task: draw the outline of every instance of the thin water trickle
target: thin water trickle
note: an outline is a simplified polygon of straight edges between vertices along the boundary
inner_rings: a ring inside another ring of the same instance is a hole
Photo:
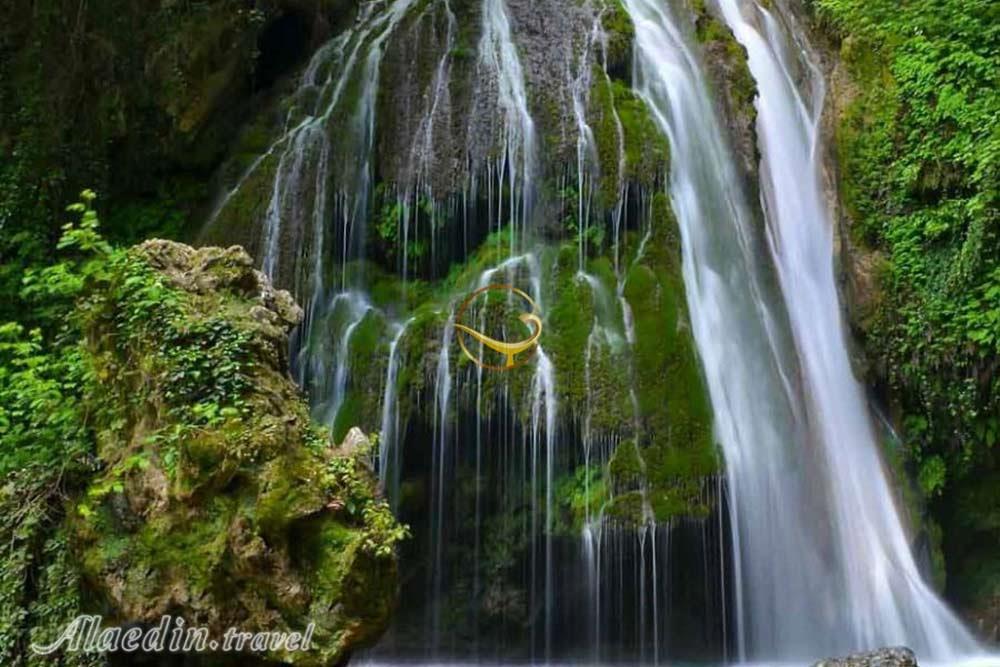
[[[429,649],[432,655],[439,651],[441,640],[441,606],[443,602],[444,566],[443,551],[445,543],[446,491],[448,453],[453,426],[451,416],[452,398],[451,344],[454,333],[454,315],[451,314],[442,329],[442,336],[435,378],[435,394],[432,473],[431,479],[433,500],[430,544],[433,550],[433,566],[430,571],[432,606]]]
[[[406,332],[408,326],[414,321],[412,317],[401,325],[397,325],[395,333],[390,341],[387,369],[382,401],[381,427],[379,435],[379,454],[377,462],[381,485],[385,490],[391,506],[395,511],[398,505],[401,470],[401,450],[400,416],[397,392],[397,382],[400,363],[399,344]]]

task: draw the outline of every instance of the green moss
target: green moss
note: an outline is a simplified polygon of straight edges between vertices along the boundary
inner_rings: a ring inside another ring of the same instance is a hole
[[[635,95],[627,85],[617,81],[611,82],[613,98],[624,133],[624,146],[626,169],[625,176],[634,182],[652,187],[666,174],[669,163],[670,152],[667,140],[653,119],[644,101]]]
[[[375,432],[380,426],[380,406],[382,398],[381,391],[388,361],[389,332],[384,317],[376,311],[370,310],[352,332],[349,347],[349,364],[348,391],[343,408],[337,418],[334,430],[334,439],[339,442],[350,427],[357,426],[368,432]]]
[[[657,521],[664,522],[679,517],[703,519],[709,516],[713,508],[706,504],[702,492],[702,484],[699,480],[687,478],[674,481],[668,486],[657,487],[648,492],[648,499],[652,513]]]
[[[707,58],[717,61],[711,73],[710,82],[713,87],[718,87],[730,114],[749,127],[753,127],[756,116],[755,100],[757,92],[756,83],[749,68],[747,51],[736,39],[730,29],[707,9],[703,0],[694,0],[692,7],[695,13],[696,38],[705,46]]]
[[[563,404],[569,406],[584,406],[586,401],[585,371],[584,364],[588,340],[594,319],[594,305],[589,285],[575,278],[578,260],[575,245],[567,244],[559,248],[552,266],[553,283],[551,292],[555,300],[546,307],[545,316],[546,328],[543,332],[542,345],[548,352],[556,371],[557,385]]]
[[[287,375],[287,331],[300,315],[288,295],[277,293],[253,271],[251,260],[240,249],[193,249],[167,242],[151,242],[132,252],[113,256],[101,287],[83,307],[84,357],[93,367],[88,426],[95,432],[104,466],[92,476],[65,523],[79,555],[80,572],[117,618],[146,623],[172,610],[221,630],[228,625],[270,630],[300,630],[308,622],[316,622],[315,648],[309,652],[266,656],[296,664],[327,664],[340,660],[347,651],[373,641],[385,625],[395,599],[396,571],[394,548],[406,533],[375,494],[375,479],[366,464],[371,446],[363,443],[348,453],[334,450],[328,434],[309,422],[307,403]],[[373,316],[358,324],[351,353],[372,357],[382,344],[384,322]],[[331,554],[313,549],[309,558],[292,548],[292,541],[315,547],[298,532],[306,520],[321,544],[348,546]]]
[[[619,186],[624,176],[621,172],[620,156],[624,150],[623,137],[619,135],[619,127],[615,120],[614,97],[612,83],[599,68],[594,67],[593,82],[590,93],[589,122],[595,137],[601,178],[599,191],[601,207],[607,209],[614,205],[619,195]]]
[[[340,441],[355,424],[373,421],[378,413],[364,410],[366,402],[356,392],[348,391],[339,410],[336,415],[332,429],[334,439]]]
[[[605,511],[605,516],[612,520],[633,528],[640,527],[646,523],[645,502],[643,494],[639,491],[631,491],[612,498],[607,505]]]
[[[618,444],[609,462],[609,473],[616,489],[632,484],[643,476],[645,467],[639,453],[639,449],[635,440],[627,440]]]
[[[635,30],[630,16],[619,0],[605,0],[601,18],[602,26],[607,37],[606,67],[609,75],[626,83],[630,81],[632,53],[635,36]]]
[[[633,93],[629,76],[616,76],[595,66],[592,73],[589,97],[588,121],[594,133],[601,173],[600,206],[606,209],[614,205],[619,196],[618,189],[623,179],[650,187],[660,182],[666,172],[669,160],[669,144],[653,119],[644,101]],[[631,44],[633,37],[630,20],[626,14],[624,18],[630,30],[626,33],[617,32],[623,43]],[[618,16],[613,10],[606,18]],[[611,4],[617,6],[619,0],[612,0]]]
[[[399,351],[401,362],[397,377],[399,395],[405,399],[400,405],[404,414],[408,414],[406,408],[430,386],[429,378],[433,378],[441,331],[447,320],[447,314],[429,304],[415,311],[399,344]]]
[[[147,572],[151,569],[168,577],[176,577],[186,579],[195,595],[205,594],[219,575],[217,571],[225,555],[227,538],[226,530],[235,508],[235,502],[231,498],[217,497],[212,503],[205,506],[202,511],[191,516],[178,515],[160,517],[145,524],[132,540],[132,567],[137,572]]]
[[[315,467],[317,462],[313,456],[295,454],[275,459],[268,463],[258,472],[260,476],[256,502],[252,512],[252,517],[265,533],[272,535],[280,535],[287,527],[290,522],[301,516],[307,516],[320,510],[327,499],[324,490],[315,483],[316,477]]]
[[[628,273],[624,293],[633,310],[636,341],[634,347],[635,383],[643,434],[641,457],[645,464],[645,483],[656,518],[679,514],[704,515],[699,499],[701,484],[718,470],[719,463],[712,433],[712,413],[688,322],[676,225],[666,195],[659,193],[654,196],[652,208],[652,235],[647,244],[647,253]]]
[[[316,600],[338,599],[342,596],[343,576],[360,544],[359,533],[339,523],[318,521],[314,519],[306,519],[295,527],[294,552],[297,558],[307,565],[306,570],[311,573],[310,584],[317,591]]]
[[[273,180],[280,161],[280,150],[276,150],[261,161],[246,178],[214,220],[202,231],[201,240],[205,243],[239,243],[252,250],[257,241],[253,221],[263,219],[273,191]]]

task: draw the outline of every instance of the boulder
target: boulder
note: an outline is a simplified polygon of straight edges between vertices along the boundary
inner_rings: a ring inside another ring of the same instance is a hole
[[[838,658],[828,658],[815,663],[812,667],[919,667],[914,653],[907,647],[888,647],[865,652],[857,653]]]

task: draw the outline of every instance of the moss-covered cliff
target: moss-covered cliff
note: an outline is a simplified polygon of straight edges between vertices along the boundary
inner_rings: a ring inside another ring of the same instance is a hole
[[[940,526],[950,595],[964,605],[987,636],[997,637],[1000,564],[995,546],[1000,538],[997,521],[1000,425],[1000,381],[997,360],[1000,349],[1000,238],[997,213],[1000,196],[996,120],[999,107],[997,8],[989,2],[941,2],[932,6],[846,0],[819,0],[814,7],[817,25],[831,40],[829,112],[841,203],[842,265],[854,332],[860,337],[868,362],[868,379],[887,403],[904,439],[896,456],[918,481],[934,519]]]
[[[288,330],[302,315],[288,293],[274,290],[240,247],[193,249],[170,241],[149,241],[129,251],[114,251],[92,236],[81,245],[87,260],[63,264],[44,275],[50,288],[60,275],[71,277],[76,305],[57,339],[75,352],[57,393],[45,381],[48,360],[36,355],[30,363],[17,331],[7,329],[1,351],[16,373],[0,372],[0,438],[4,443],[3,540],[11,548],[0,575],[0,652],[6,664],[35,664],[27,644],[51,641],[77,612],[103,613],[106,625],[156,624],[163,613],[182,616],[188,624],[208,626],[218,639],[230,625],[248,631],[304,631],[306,623],[316,624],[311,650],[257,655],[272,661],[309,665],[336,664],[380,635],[396,602],[397,586],[395,543],[406,534],[377,493],[369,464],[372,444],[356,429],[337,447],[327,431],[312,424],[303,397],[288,375]],[[8,446],[20,435],[52,448],[56,458],[49,467],[20,464]],[[73,432],[74,441],[60,440],[52,422],[21,411],[25,402],[39,410],[48,401],[51,414]],[[65,653],[55,658],[66,664],[90,664],[100,657]],[[8,403],[13,391],[24,396]]]

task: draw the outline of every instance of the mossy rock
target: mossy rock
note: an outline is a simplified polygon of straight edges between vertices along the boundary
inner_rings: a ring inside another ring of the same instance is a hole
[[[610,77],[626,82],[631,81],[631,67],[633,48],[635,37],[635,29],[630,16],[625,9],[620,0],[606,0],[601,15],[601,21],[607,40],[606,55],[606,69]]]
[[[625,180],[653,189],[665,177],[669,164],[670,152],[669,143],[655,122],[645,102],[633,92],[629,83],[607,77],[598,69],[592,79],[588,120],[593,129],[601,168],[601,196],[603,205],[608,209],[616,203],[619,185]]]
[[[631,491],[615,497],[609,502],[605,510],[605,517],[630,528],[638,528],[646,524],[647,520],[645,510],[646,506],[643,494],[639,491]]]
[[[694,13],[696,37],[702,46],[708,85],[726,128],[729,141],[734,149],[745,186],[753,199],[758,189],[757,168],[760,159],[756,135],[756,106],[757,86],[749,68],[747,51],[736,39],[729,27],[702,0],[692,0],[691,7]]]
[[[642,426],[639,452],[645,465],[643,484],[657,520],[676,515],[703,516],[708,512],[700,499],[701,486],[719,470],[720,462],[713,435],[711,406],[689,323],[681,267],[679,235],[674,217],[665,194],[659,192],[652,198],[650,235],[645,255],[634,263],[627,276],[624,293],[633,310],[636,341],[633,347],[637,401]]]
[[[107,292],[89,302],[85,318],[86,349],[102,388],[94,415],[103,466],[71,513],[67,524],[88,586],[105,602],[115,623],[156,623],[163,614],[176,614],[221,636],[229,625],[248,631],[304,631],[307,623],[316,623],[311,650],[258,655],[268,660],[297,665],[336,665],[356,649],[374,642],[385,627],[396,600],[397,568],[394,545],[405,533],[377,493],[375,480],[367,464],[371,443],[355,428],[340,447],[334,446],[329,432],[310,423],[307,403],[288,375],[288,330],[302,315],[288,293],[274,290],[242,249],[192,248],[167,241],[150,241],[134,250]]]

